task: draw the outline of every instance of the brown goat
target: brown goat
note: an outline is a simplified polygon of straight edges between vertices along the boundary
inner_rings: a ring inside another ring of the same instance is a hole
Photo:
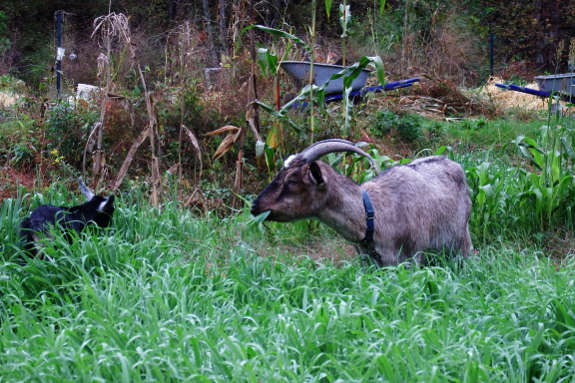
[[[268,211],[267,221],[290,222],[306,218],[318,219],[335,230],[346,239],[354,243],[361,254],[369,254],[378,266],[396,265],[412,258],[422,264],[427,263],[423,251],[436,250],[451,252],[460,251],[464,257],[468,257],[471,246],[468,224],[471,206],[465,173],[460,165],[442,156],[432,156],[415,160],[408,164],[390,167],[371,180],[359,185],[349,178],[338,173],[328,164],[316,160],[327,153],[347,151],[361,154],[373,161],[369,155],[356,147],[350,142],[342,140],[327,140],[316,143],[286,162],[285,166],[253,202],[251,213],[255,216]],[[375,215],[373,234],[366,234],[369,225],[366,217],[367,210],[361,191],[367,192]]]

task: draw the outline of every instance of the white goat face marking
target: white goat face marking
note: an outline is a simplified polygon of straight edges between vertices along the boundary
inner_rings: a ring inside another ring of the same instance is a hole
[[[292,155],[288,157],[284,162],[284,168],[290,167],[289,166],[290,164],[296,156],[297,155]]]
[[[107,198],[99,205],[97,210],[99,211],[103,211],[103,210],[108,202],[108,198]]]

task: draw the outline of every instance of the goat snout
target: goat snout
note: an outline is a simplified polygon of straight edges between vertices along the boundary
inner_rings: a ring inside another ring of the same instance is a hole
[[[261,207],[260,201],[261,200],[257,199],[253,201],[251,210],[250,211],[251,214],[255,217],[265,212]]]

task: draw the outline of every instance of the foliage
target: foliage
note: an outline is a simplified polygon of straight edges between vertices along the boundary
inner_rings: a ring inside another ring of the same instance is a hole
[[[7,28],[6,22],[8,18],[5,13],[4,11],[0,11],[0,54],[5,54],[7,50],[9,50],[11,46],[10,40],[6,37],[8,26]]]
[[[418,115],[412,114],[408,114],[402,118],[397,128],[398,133],[400,137],[404,140],[408,142],[413,142],[422,137],[421,119]]]
[[[185,83],[185,87],[174,85],[170,87],[166,87],[159,84],[156,85],[157,90],[156,107],[159,120],[160,143],[162,144],[169,163],[179,162],[178,151],[182,150],[181,162],[185,166],[193,166],[195,156],[193,147],[189,145],[180,146],[180,127],[182,120],[185,126],[195,127],[194,131],[199,135],[206,133],[210,125],[205,122],[211,119],[217,120],[217,116],[205,109],[199,94],[197,80],[190,76]]]
[[[487,31],[480,22],[479,10],[469,2],[445,1],[417,1],[395,2],[382,13],[378,12],[376,8],[369,9],[365,18],[368,21],[361,24],[361,33],[357,33],[358,43],[369,47],[370,51],[374,51],[383,57],[388,67],[398,74],[414,72],[430,73],[466,86],[479,84],[485,81],[489,72],[486,48]]]
[[[515,142],[522,155],[529,159],[534,167],[533,171],[525,171],[523,174],[527,188],[523,189],[518,195],[524,203],[535,209],[527,217],[531,218],[534,225],[540,230],[547,229],[557,220],[566,222],[571,228],[573,224],[573,203],[575,196],[575,185],[573,178],[573,164],[575,160],[575,153],[573,149],[575,141],[575,134],[573,130],[557,126],[552,129],[545,125],[542,130],[541,146],[534,140],[524,137],[518,137]]]
[[[531,66],[539,68],[543,67],[552,73],[556,73],[557,67],[556,63],[559,63],[559,74],[566,68],[566,60],[561,56],[557,61],[556,48],[560,41],[572,36],[575,29],[575,5],[571,2],[560,2],[546,1],[524,4],[516,2],[504,4],[495,0],[482,1],[483,12],[480,16],[484,22],[496,36],[495,40],[496,44],[495,51],[497,62],[503,64],[515,61],[526,60]]]
[[[23,130],[16,133],[4,135],[0,133],[0,156],[4,163],[25,168],[27,165],[34,164],[37,152],[35,147],[39,147],[39,141],[34,130]]]
[[[6,122],[0,123],[0,157],[3,163],[24,168],[34,163],[39,153],[38,152],[42,146],[42,137],[37,134],[38,120],[29,110],[22,108],[17,104],[6,114]],[[2,81],[1,86],[6,86],[4,91],[9,93],[22,91],[21,82],[10,76],[2,76],[0,79]],[[36,106],[33,99],[23,97],[22,100],[27,102],[31,105]]]
[[[33,376],[42,381],[175,381],[188,378],[197,381],[233,382],[376,381],[565,381],[575,373],[571,357],[575,341],[572,329],[575,325],[570,309],[575,303],[572,291],[573,258],[557,263],[530,250],[516,251],[496,241],[459,265],[438,259],[438,266],[422,268],[401,266],[387,269],[365,268],[356,258],[336,266],[328,259],[309,258],[309,242],[327,247],[334,237],[321,227],[310,235],[305,224],[269,224],[264,234],[246,227],[247,212],[221,220],[210,214],[199,219],[169,203],[156,210],[148,204],[146,194],[137,189],[119,196],[114,229],[85,232],[70,246],[57,234],[45,250],[54,256],[54,262],[35,260],[19,263],[20,252],[12,247],[0,254],[0,374],[5,382],[23,381]],[[25,212],[41,203],[67,204],[79,202],[65,187],[30,196],[25,190],[17,199],[4,200],[0,208],[0,239],[8,239]],[[338,246],[324,249],[330,256],[348,251]]]
[[[99,115],[98,111],[88,106],[83,106],[81,102],[76,105],[72,104],[67,101],[62,101],[49,109],[46,115],[46,120],[44,125],[46,141],[46,148],[48,151],[57,150],[66,160],[71,165],[77,168],[81,167],[82,160],[86,143],[91,130]]]
[[[21,63],[23,68],[13,68],[13,71],[16,76],[26,82],[26,84],[43,98],[51,90],[51,85],[55,83],[55,74],[53,79],[53,47],[45,35],[41,36],[36,36],[35,46],[33,50],[23,57]]]
[[[11,93],[20,92],[18,91],[23,91],[25,87],[25,83],[21,80],[18,79],[11,75],[4,75],[0,76],[0,90]]]
[[[376,115],[374,124],[369,128],[371,133],[378,137],[383,137],[389,135],[392,131],[400,122],[400,117],[395,113],[385,109],[381,109]]]
[[[473,205],[473,212],[470,224],[484,238],[512,232],[526,235],[541,239],[541,234],[554,227],[569,230],[573,229],[573,203],[575,195],[575,184],[572,177],[574,156],[572,147],[575,135],[568,119],[562,127],[556,119],[554,128],[543,127],[537,140],[522,136],[517,137],[513,143],[519,154],[529,162],[519,161],[517,165],[497,158],[487,151],[481,159],[476,159],[476,165],[466,167]],[[469,163],[460,154],[459,158],[464,163]]]
[[[401,116],[389,110],[382,109],[376,115],[374,125],[369,128],[372,133],[377,137],[394,137],[395,139],[409,143],[413,143],[422,138],[423,138],[423,130],[424,126],[429,124],[431,133],[437,133],[437,129],[432,122],[429,123],[423,118],[416,114],[406,114]]]

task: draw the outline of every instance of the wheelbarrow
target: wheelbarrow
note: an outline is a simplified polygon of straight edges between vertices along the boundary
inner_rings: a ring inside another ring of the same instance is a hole
[[[575,73],[568,73],[564,74],[560,74],[543,76],[536,76],[535,79],[538,85],[539,89],[535,89],[526,87],[519,86],[512,84],[506,84],[496,83],[495,86],[505,89],[520,92],[545,98],[548,98],[553,95],[558,97],[562,100],[571,103],[575,102]]]
[[[294,81],[294,85],[300,88],[309,81],[311,68],[311,63],[306,61],[284,61],[280,63],[280,67],[287,72]],[[328,82],[331,77],[345,69],[343,66],[318,63],[314,63],[313,67],[314,75],[313,83],[317,86],[321,86]],[[352,91],[359,90],[365,86],[368,76],[372,72],[364,68],[352,84]],[[329,82],[325,89],[325,94],[343,93],[343,77]]]
[[[314,63],[313,69],[314,71],[314,85],[321,86],[330,81],[327,85],[325,89],[325,101],[335,100],[343,98],[343,91],[344,89],[343,78],[330,80],[331,77],[345,69],[344,66],[318,63]],[[416,82],[420,80],[419,77],[389,83],[384,86],[366,87],[366,83],[371,70],[363,69],[359,75],[352,83],[350,96],[363,96],[366,92],[385,91],[389,91],[411,86]],[[311,63],[306,61],[284,61],[279,64],[292,78],[296,86],[301,88],[303,84],[308,83],[310,75]]]

